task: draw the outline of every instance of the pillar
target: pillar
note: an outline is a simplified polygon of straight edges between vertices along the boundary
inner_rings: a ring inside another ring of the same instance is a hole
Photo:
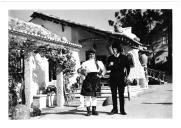
[[[24,72],[25,84],[25,105],[30,108],[31,106],[31,102],[32,104],[33,99],[31,91],[32,85],[33,87],[32,73],[33,65],[32,63],[33,57],[31,53],[30,56],[26,59],[25,60],[25,68]]]
[[[57,106],[59,107],[63,107],[65,102],[64,94],[63,89],[63,72],[59,72],[61,73],[57,74],[57,85],[56,83],[57,89]]]

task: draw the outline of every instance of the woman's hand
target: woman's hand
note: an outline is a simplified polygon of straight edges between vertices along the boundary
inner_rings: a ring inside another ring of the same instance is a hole
[[[81,69],[81,74],[85,76],[87,76],[87,73],[85,69]]]

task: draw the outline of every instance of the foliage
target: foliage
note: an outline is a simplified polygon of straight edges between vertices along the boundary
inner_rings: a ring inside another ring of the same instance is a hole
[[[13,110],[12,117],[13,120],[21,120],[30,119],[30,111],[28,107],[24,105],[19,104],[15,106]]]
[[[29,57],[31,53],[35,53],[35,54],[39,53],[42,57],[47,57],[45,58],[50,59],[55,62],[55,66],[57,67],[56,73],[63,72],[64,76],[66,76],[67,77],[63,77],[68,81],[69,80],[68,78],[72,76],[75,70],[75,60],[72,55],[71,51],[69,48],[57,45],[53,45],[49,43],[49,44],[38,42],[38,40],[32,39],[28,39],[20,36],[12,35],[10,33],[9,38],[9,64],[8,62],[9,70],[9,79],[10,77],[9,86],[9,109],[14,108],[12,107],[18,104],[17,93],[15,90],[17,84],[22,82],[24,77],[24,73],[21,70],[22,67],[19,65],[23,65],[24,62],[21,62],[22,59],[23,61]]]
[[[19,83],[24,83],[24,60],[29,58],[30,55],[39,53],[42,57],[46,57],[49,60],[53,61],[54,65],[56,68],[56,73],[58,73],[63,72],[64,76],[65,86],[67,86],[69,82],[69,79],[73,74],[75,70],[75,60],[72,56],[71,50],[68,48],[61,45],[61,44],[75,47],[79,47],[81,46],[71,43],[64,38],[62,36],[62,38],[39,25],[38,25],[28,22],[21,21],[17,19],[11,18],[9,17],[8,25],[9,35],[8,34],[9,40],[8,38],[9,43],[8,48],[9,52],[8,54],[8,58],[9,86],[9,113],[12,114],[12,111],[14,107],[18,104],[19,104],[19,95],[20,90],[18,90],[18,87]],[[25,103],[25,99],[23,99],[22,102]],[[51,43],[54,42],[56,43]]]
[[[138,9],[124,9],[117,12],[115,12],[115,16],[116,20],[115,22],[111,20],[108,21],[110,26],[113,26],[116,32],[117,30],[117,28],[121,26],[122,27],[132,27],[132,32],[138,36],[141,40],[142,43],[144,37],[154,29],[156,25],[161,24],[169,20],[166,19],[171,19],[167,17],[167,10],[155,9],[148,9],[144,10]]]
[[[63,71],[63,73],[69,76],[71,76],[75,70],[74,68],[75,66],[75,60],[72,56],[71,50],[69,48],[60,46],[54,46],[50,44],[41,44],[36,42],[36,40],[26,40],[20,37],[11,37],[10,35],[9,40],[9,75],[12,76],[15,81],[19,82],[23,76],[19,76],[18,74],[20,69],[17,66],[17,64],[20,60],[22,58],[27,59],[31,52],[35,53],[39,53],[42,57],[46,57],[46,58],[51,60],[55,62],[55,66],[57,67],[57,73]]]
[[[172,10],[170,9],[147,9],[143,10],[139,9],[124,9],[117,12],[115,12],[115,16],[116,20],[115,21],[109,20],[108,22],[110,26],[113,26],[115,31],[117,32],[119,27],[132,27],[132,33],[136,34],[140,39],[140,42],[143,44],[148,45],[148,42],[147,44],[148,41],[150,46],[152,42],[151,40],[153,36],[160,33],[161,31],[165,29],[168,34],[168,64],[168,68],[166,68],[171,75],[172,73]],[[153,55],[153,62],[154,62],[155,57]],[[152,65],[155,69],[155,65],[154,63]]]
[[[34,117],[36,116],[40,116],[41,114],[41,110],[39,108],[35,107],[34,107],[32,112],[29,114]]]
[[[16,91],[16,86],[15,82],[11,81],[13,80],[9,78],[9,87],[8,85],[9,89],[8,95],[9,99],[8,106],[9,104],[8,108],[9,106],[9,115],[11,115],[14,108],[18,103],[18,97]]]

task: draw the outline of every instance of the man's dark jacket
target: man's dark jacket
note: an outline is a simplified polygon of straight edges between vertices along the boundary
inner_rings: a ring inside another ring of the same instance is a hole
[[[113,66],[109,66],[108,69],[109,70],[111,70],[110,77],[111,80],[117,79],[124,80],[125,76],[126,76],[125,69],[127,70],[127,75],[129,74],[130,70],[130,65],[128,59],[128,57],[126,55],[122,54],[120,54],[119,57],[116,57],[113,55],[108,58],[108,63],[109,65],[111,61],[112,62],[114,63]]]

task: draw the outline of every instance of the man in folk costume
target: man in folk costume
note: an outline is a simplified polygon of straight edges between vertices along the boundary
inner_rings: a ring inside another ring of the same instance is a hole
[[[88,51],[88,57],[89,59],[87,61],[83,62],[81,67],[85,72],[85,76],[86,76],[84,81],[83,82],[81,93],[84,97],[85,95],[85,104],[87,108],[87,114],[85,115],[90,116],[91,114],[91,105],[92,107],[92,115],[98,115],[98,112],[96,110],[97,100],[97,96],[100,96],[101,90],[100,78],[104,76],[106,72],[106,70],[104,64],[103,65],[102,61],[97,61],[95,57],[95,51],[96,50],[92,49]]]
[[[118,90],[119,95],[120,109],[120,114],[125,115],[126,115],[126,113],[124,107],[124,92],[126,84],[125,81],[126,80],[128,75],[129,75],[130,69],[129,60],[128,62],[128,58],[125,54],[124,56],[123,50],[120,45],[119,42],[114,42],[112,45],[112,49],[113,55],[111,55],[108,59],[108,70],[111,70],[110,75],[110,86],[112,95],[113,107],[113,108],[110,114],[118,114],[117,99],[117,88]],[[125,68],[127,72],[126,74],[125,72]]]

